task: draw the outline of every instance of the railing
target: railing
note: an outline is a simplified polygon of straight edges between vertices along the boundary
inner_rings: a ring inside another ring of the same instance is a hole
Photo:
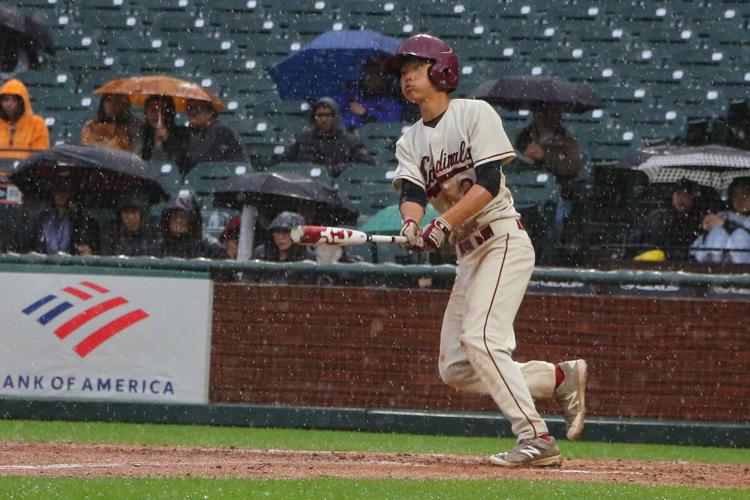
[[[15,266],[31,265],[38,266],[74,266],[96,268],[108,268],[219,273],[276,274],[290,276],[331,275],[341,273],[354,277],[367,277],[416,278],[429,275],[440,278],[453,278],[457,267],[449,265],[432,266],[428,265],[373,264],[365,263],[343,264],[319,264],[311,262],[280,263],[256,261],[243,263],[202,259],[145,258],[103,257],[97,256],[89,257],[62,255],[44,255],[32,253],[28,254],[0,254],[0,270],[9,270]],[[750,273],[736,274],[715,274],[674,271],[633,270],[620,269],[607,271],[591,269],[579,269],[544,267],[537,267],[533,273],[532,279],[538,281],[565,282],[578,282],[596,284],[674,285],[689,286],[750,287]]]

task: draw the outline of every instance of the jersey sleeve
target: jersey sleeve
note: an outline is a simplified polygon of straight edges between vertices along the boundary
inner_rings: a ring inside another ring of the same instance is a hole
[[[418,163],[415,159],[413,153],[407,145],[405,137],[403,136],[397,141],[396,148],[396,156],[398,163],[393,182],[393,186],[397,191],[401,191],[401,181],[405,179],[410,181],[424,189],[425,187],[425,180],[420,172]]]
[[[501,118],[493,108],[485,101],[474,101],[477,105],[474,113],[468,114],[470,121],[468,128],[469,139],[472,149],[472,156],[475,167],[488,162],[502,160],[515,157],[514,149],[504,129]]]

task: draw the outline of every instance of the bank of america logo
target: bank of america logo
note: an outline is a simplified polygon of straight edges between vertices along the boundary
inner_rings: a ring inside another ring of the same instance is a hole
[[[120,296],[110,298],[110,290],[90,281],[83,281],[77,285],[64,287],[61,294],[56,295],[50,294],[42,297],[22,310],[23,314],[30,316],[36,316],[36,321],[45,327],[58,317],[65,321],[54,330],[55,335],[62,340],[85,326],[94,319],[112,311],[109,316],[120,312],[117,308],[128,304],[128,300]],[[82,358],[116,335],[149,316],[143,309],[136,309],[129,312],[119,315],[92,332],[76,345],[73,350]],[[95,303],[79,313],[80,308]]]

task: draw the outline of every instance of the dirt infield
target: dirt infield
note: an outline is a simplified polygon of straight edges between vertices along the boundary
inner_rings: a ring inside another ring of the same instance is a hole
[[[489,465],[485,457],[446,455],[343,452],[296,451],[144,446],[59,444],[52,443],[0,443],[0,476],[55,476],[100,477],[105,476],[150,477],[270,478],[291,479],[322,477],[369,479],[498,479],[502,478],[636,483],[658,485],[750,488],[750,465],[704,464],[681,462],[645,462],[614,460],[568,460],[559,468],[535,469],[507,469]]]

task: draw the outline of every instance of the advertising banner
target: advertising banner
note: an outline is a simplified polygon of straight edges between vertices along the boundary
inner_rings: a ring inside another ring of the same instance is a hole
[[[22,272],[0,272],[0,395],[6,396],[153,402],[208,403],[209,362],[213,293],[213,282],[209,279],[194,278]]]

